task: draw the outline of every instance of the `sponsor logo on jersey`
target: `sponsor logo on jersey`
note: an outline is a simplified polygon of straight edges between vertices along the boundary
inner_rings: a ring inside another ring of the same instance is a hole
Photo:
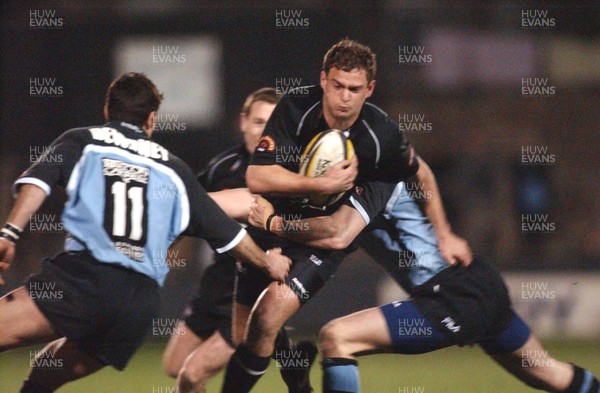
[[[144,167],[127,163],[117,160],[102,158],[103,170],[103,176],[119,176],[124,183],[128,183],[132,181],[147,184],[149,175],[149,169]]]

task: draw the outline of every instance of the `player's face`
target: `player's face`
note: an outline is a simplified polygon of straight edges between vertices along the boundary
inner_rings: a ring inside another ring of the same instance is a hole
[[[256,101],[251,106],[248,114],[242,114],[240,118],[240,128],[243,135],[246,148],[249,152],[253,153],[263,132],[267,122],[273,111],[276,105],[263,101]]]
[[[363,69],[354,69],[348,72],[332,67],[327,73],[321,72],[320,84],[324,91],[323,98],[323,104],[326,120],[330,123],[333,119],[333,124],[329,124],[330,127],[345,129],[351,126],[358,116],[366,99],[372,95],[376,81],[367,82],[367,72]],[[343,123],[343,127],[338,126]]]

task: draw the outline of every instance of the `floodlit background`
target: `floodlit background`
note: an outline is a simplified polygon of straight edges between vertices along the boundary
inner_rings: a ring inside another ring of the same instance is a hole
[[[378,59],[377,87],[371,101],[384,109],[407,134],[419,153],[434,169],[454,231],[468,239],[476,253],[494,261],[507,280],[515,307],[543,338],[561,341],[549,348],[558,355],[599,372],[600,314],[600,250],[599,167],[600,7],[597,2],[517,2],[373,1],[327,2],[310,0],[291,2],[263,1],[253,7],[244,1],[19,1],[1,5],[0,65],[0,217],[5,218],[11,206],[10,187],[15,178],[46,150],[51,141],[69,128],[102,123],[103,98],[110,81],[125,71],[144,71],[167,97],[160,111],[155,139],[198,170],[220,151],[242,141],[237,132],[237,115],[247,93],[267,85],[285,92],[294,87],[317,83],[323,54],[332,44],[347,36],[370,46]],[[424,356],[374,356],[362,362],[364,392],[401,392],[528,391],[475,349],[453,349]],[[389,279],[361,250],[348,259],[329,286],[291,322],[296,336],[314,336],[326,320],[403,296]],[[169,392],[173,383],[161,374],[160,355],[167,337],[154,333],[123,375],[108,369],[86,382],[62,389],[66,392]],[[63,237],[60,213],[65,194],[58,188],[29,225],[0,296],[19,286],[42,257],[60,251]],[[173,325],[194,289],[210,255],[201,241],[190,239],[167,256],[173,269],[162,293],[163,303],[158,324]],[[0,354],[0,393],[17,391],[29,364],[30,349]],[[274,372],[259,391],[283,391]],[[319,369],[312,377],[318,387]],[[481,377],[468,374],[480,369]]]

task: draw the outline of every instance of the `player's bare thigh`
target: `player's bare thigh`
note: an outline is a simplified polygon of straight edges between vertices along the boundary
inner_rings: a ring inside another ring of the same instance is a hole
[[[248,348],[259,356],[270,356],[274,350],[275,339],[280,329],[288,319],[298,311],[301,305],[298,297],[294,291],[287,285],[282,283],[272,282],[262,293],[257,300],[252,310],[247,328],[247,334],[245,339],[245,343]]]
[[[196,335],[187,325],[184,320],[180,320],[177,325],[175,332],[170,338],[163,355],[163,366],[167,374],[172,378],[176,378],[184,364],[186,358],[200,346],[205,341]]]
[[[11,348],[43,342],[58,338],[49,322],[38,308],[30,296],[26,287],[22,286],[11,292],[0,299],[0,331],[3,333],[0,336],[0,351],[6,350]]]
[[[323,357],[349,357],[362,354],[391,351],[392,342],[386,320],[383,314],[379,308],[375,307],[370,309],[363,310],[334,320],[325,325],[321,330],[319,340]]]

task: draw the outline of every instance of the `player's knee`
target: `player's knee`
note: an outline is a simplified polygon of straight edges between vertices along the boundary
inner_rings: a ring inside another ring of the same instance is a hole
[[[198,349],[184,363],[179,372],[179,376],[180,384],[184,386],[194,387],[196,391],[204,387],[208,380],[225,368],[234,350],[224,339],[217,340],[213,338],[208,341]]]
[[[173,361],[172,357],[169,355],[165,354],[162,360],[163,368],[165,372],[169,377],[173,378],[177,378],[179,374],[180,369],[180,365]]]
[[[335,320],[326,324],[319,332],[319,343],[324,357],[328,357],[332,353],[337,353],[335,354],[343,353],[347,342],[346,330],[341,322]]]
[[[202,385],[207,377],[205,368],[194,365],[188,364],[183,366],[179,372],[179,382],[180,386],[192,388],[193,387],[198,387],[198,385]]]
[[[215,366],[207,359],[200,359],[196,358],[193,362],[189,361],[185,363],[179,372],[179,382],[181,386],[183,386],[196,389],[193,391],[200,390],[204,387],[210,378],[218,373],[222,369],[221,365]]]
[[[0,331],[4,332],[0,337],[0,353],[16,347],[21,343],[24,338],[25,337],[21,337],[8,326],[4,326],[0,323]]]
[[[83,362],[74,362],[73,366],[72,364],[71,372],[75,379],[79,379],[84,377],[90,374],[95,371],[95,370]]]

